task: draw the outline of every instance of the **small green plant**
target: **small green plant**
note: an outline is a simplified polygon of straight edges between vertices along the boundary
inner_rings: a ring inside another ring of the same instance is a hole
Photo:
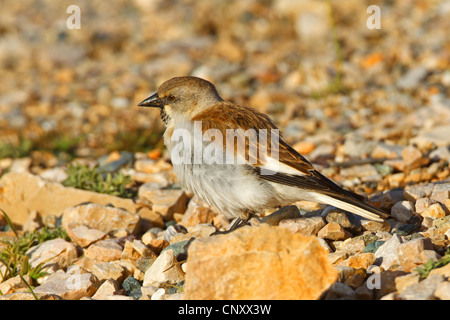
[[[0,273],[0,277],[3,281],[16,276],[20,276],[22,280],[29,289],[36,299],[37,298],[32,289],[32,285],[36,283],[37,279],[48,274],[43,270],[46,263],[54,257],[42,262],[36,266],[32,266],[26,253],[31,247],[39,244],[45,241],[60,238],[68,240],[68,237],[66,233],[61,227],[55,228],[49,228],[45,226],[38,230],[31,232],[27,232],[22,235],[19,234],[7,214],[1,209],[1,210],[9,227],[14,234],[14,237],[11,241],[5,238],[0,240],[2,247],[0,254],[0,263],[5,266]],[[30,284],[24,279],[23,275],[29,275],[33,282],[34,283]]]
[[[112,195],[125,198],[132,198],[136,195],[136,191],[133,187],[133,182],[129,176],[127,176],[121,172],[117,173],[113,173],[109,172],[107,173],[99,171],[97,166],[92,169],[85,165],[79,164],[72,165],[72,163],[67,170],[68,177],[62,184],[66,186]]]
[[[28,156],[32,150],[33,146],[33,144],[30,140],[24,139],[17,145],[17,146],[13,144],[9,143],[0,143],[0,159],[7,158],[19,158]]]
[[[114,137],[113,141],[105,147],[109,151],[122,150],[132,152],[142,152],[149,151],[155,148],[163,148],[163,140],[161,139],[162,131],[160,130],[150,130],[139,128],[134,129],[136,130],[122,131],[118,132]]]
[[[436,261],[430,260],[422,266],[415,269],[419,274],[421,278],[421,279],[425,279],[433,269],[441,268],[442,267],[450,263],[450,247],[440,259]]]

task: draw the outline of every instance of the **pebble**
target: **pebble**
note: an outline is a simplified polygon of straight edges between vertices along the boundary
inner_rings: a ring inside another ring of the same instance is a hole
[[[430,259],[435,261],[439,259],[440,256],[433,250],[433,244],[429,238],[418,238],[403,243],[399,245],[398,250],[398,261],[401,266],[403,270],[408,271],[412,270],[412,269],[429,261]]]
[[[140,299],[143,294],[141,288],[142,287],[139,281],[138,281],[134,278],[130,276],[125,279],[122,285],[122,287],[125,291],[127,295],[132,297],[135,299]]]
[[[332,222],[327,224],[322,228],[318,232],[317,236],[324,239],[333,240],[344,240],[350,237],[351,237],[351,233],[346,230],[336,222]]]
[[[404,275],[400,276],[395,279],[395,282],[396,290],[400,293],[404,291],[404,289],[413,284],[415,284],[419,283],[420,279],[420,275],[418,273],[412,272],[413,273],[408,273]]]
[[[373,241],[366,245],[363,250],[364,253],[369,252],[375,253],[378,249],[380,247],[386,242],[384,241]]]
[[[171,284],[174,285],[183,280],[184,280],[184,273],[178,263],[173,250],[167,249],[162,252],[146,272],[144,277],[143,286],[158,286]]]
[[[441,203],[443,203],[448,199],[450,199],[450,183],[448,182],[443,182],[439,183],[435,183],[433,191],[430,197],[431,199]]]
[[[90,245],[84,252],[85,256],[101,261],[106,262],[118,260],[121,258],[122,254],[123,248],[116,239],[105,239],[107,240],[102,240]]]
[[[406,287],[399,295],[400,299],[411,300],[432,300],[436,298],[435,293],[441,283],[443,283],[445,279],[443,275],[436,275],[427,277],[425,280],[412,284]]]
[[[18,289],[25,288],[27,288],[26,285],[22,279],[19,275],[16,276],[8,279],[0,283],[0,289],[1,295],[5,295],[11,293],[12,293]],[[32,283],[32,278],[28,275],[24,275],[23,277],[27,283]]]
[[[399,264],[398,257],[398,250],[403,241],[402,241],[401,237],[397,235],[393,235],[392,237],[383,244],[376,250],[374,254],[376,259],[374,264],[381,266],[384,270],[388,270],[396,264]]]
[[[448,282],[442,282],[438,287],[434,293],[434,296],[439,299],[444,300],[450,300],[450,282],[446,281]]]
[[[27,220],[23,226],[22,230],[26,232],[32,232],[42,227],[42,219],[39,213],[35,210],[34,210],[29,213],[29,216]]]
[[[413,202],[420,198],[429,197],[430,197],[432,193],[434,188],[434,184],[427,184],[423,185],[416,185],[406,186],[403,195],[406,200]]]
[[[152,188],[149,188],[146,183],[139,188],[138,193],[138,197],[151,203],[152,205],[152,210],[162,216],[165,221],[173,220],[174,213],[185,213],[187,206],[188,198],[184,191],[172,189],[156,190]]]
[[[428,198],[420,198],[416,200],[415,205],[415,211],[420,214],[422,214],[425,210],[429,208],[430,206],[434,201]]]
[[[320,229],[324,227],[326,223],[322,217],[318,216],[319,217],[304,217],[292,219],[285,219],[280,221],[279,226],[287,229],[293,233],[299,233],[305,235],[317,235]]]
[[[78,253],[76,248],[74,244],[65,240],[60,238],[55,239],[46,241],[38,245],[34,246],[27,250],[26,254],[29,256],[29,261],[32,267],[35,267],[42,263],[49,266],[54,265],[59,269],[67,268],[68,266],[72,264],[75,259],[78,258]]]
[[[373,165],[369,164],[364,165],[352,166],[348,168],[343,168],[340,170],[340,174],[345,177],[356,177],[362,179],[360,180],[364,182],[373,181],[377,181],[381,180],[381,175],[379,174],[377,169]]]
[[[57,295],[64,299],[71,300],[78,300],[84,297],[91,297],[96,292],[100,285],[100,283],[96,277],[92,273],[76,274],[71,275],[61,271],[55,273],[46,279],[44,283],[34,289],[34,292],[40,294],[52,294]]]
[[[9,173],[10,172],[18,173],[29,172],[30,167],[32,162],[32,159],[28,157],[27,158],[23,158],[15,159],[13,160],[11,165],[9,169]]]
[[[193,226],[200,224],[209,223],[213,223],[215,214],[214,211],[209,208],[201,206],[189,206],[183,216],[180,222],[180,224],[186,227]]]
[[[416,144],[420,147],[429,147],[430,145],[434,145],[440,147],[448,147],[450,144],[450,128],[447,124],[442,126],[437,126],[429,130],[425,130],[421,133],[412,139],[411,138],[411,142]]]
[[[401,222],[405,223],[409,221],[414,215],[414,207],[412,202],[408,201],[400,201],[402,202],[397,202],[391,209],[391,215],[396,219]]]
[[[266,223],[273,226],[279,225],[283,220],[294,219],[298,218],[301,216],[300,211],[298,207],[294,205],[290,206],[287,206],[280,209],[272,213],[261,218],[261,222]]]
[[[378,143],[374,148],[371,155],[373,158],[390,159],[397,159],[401,157],[402,147],[397,145],[388,145],[384,143]]]
[[[110,233],[122,229],[131,234],[135,233],[139,230],[140,218],[138,214],[129,212],[123,209],[108,206],[104,206],[96,203],[90,203],[68,208],[63,212],[62,223],[63,228],[67,229],[69,225],[73,226],[80,225],[84,225],[91,228],[96,229],[105,233]]]
[[[448,162],[450,162],[450,150],[448,146],[441,146],[431,152],[430,152],[429,156],[430,160],[444,160]]]
[[[339,265],[344,266],[348,266],[353,268],[358,269],[362,268],[367,270],[375,261],[376,259],[374,254],[372,253],[357,253],[350,256],[345,260],[339,263]]]
[[[425,210],[421,213],[420,212],[421,216],[425,217],[429,217],[433,219],[446,217],[445,216],[447,215],[447,211],[446,211],[444,206],[439,203],[436,203],[432,204]]]
[[[360,238],[354,237],[356,238],[350,238],[343,241],[342,246],[342,250],[343,250],[351,254],[360,253],[364,251],[366,246],[364,240]]]
[[[126,240],[124,246],[121,256],[121,259],[128,259],[134,261],[136,261],[141,258],[155,258],[158,256],[151,249],[140,240],[134,239],[136,240],[130,241]]]
[[[66,180],[68,176],[66,172],[63,168],[57,167],[53,168],[52,168],[45,170],[39,174],[42,178],[48,181],[57,182],[61,183]]]
[[[325,297],[326,300],[331,300],[342,299],[353,300],[355,297],[355,293],[353,289],[349,286],[343,283],[339,282],[335,282],[329,289]]]
[[[362,230],[361,219],[355,215],[351,213],[343,211],[339,209],[333,208],[327,214],[325,219],[328,223],[335,222],[337,223],[346,230],[354,234],[359,234]]]
[[[428,73],[427,67],[423,66],[416,66],[416,67],[409,69],[397,82],[397,86],[403,89],[407,89],[410,90],[415,89],[426,76]]]
[[[379,221],[375,221],[371,220],[361,219],[361,225],[363,230],[366,231],[372,232],[381,231],[389,232],[391,228],[390,224],[386,221],[381,222]]]
[[[125,274],[125,270],[122,266],[117,263],[113,262],[100,262],[102,263],[97,263],[93,265],[91,269],[92,273],[96,276],[98,280],[103,281],[103,280],[112,279],[116,281],[119,285],[121,284],[124,278]]]
[[[78,245],[84,248],[90,245],[95,242],[106,238],[107,234],[99,230],[93,229],[95,228],[90,228],[84,225],[77,225],[73,227],[70,224],[66,230],[68,235],[73,242]]]
[[[165,289],[161,288],[156,291],[156,292],[152,294],[151,299],[152,300],[162,300],[162,297],[166,294]]]

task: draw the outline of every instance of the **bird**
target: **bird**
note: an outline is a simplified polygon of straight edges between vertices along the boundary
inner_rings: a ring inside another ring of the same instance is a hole
[[[180,184],[189,194],[194,195],[235,221],[230,230],[243,224],[264,211],[289,205],[301,200],[306,200],[333,206],[371,220],[382,221],[389,216],[383,211],[365,202],[365,197],[343,188],[319,172],[307,159],[286,143],[274,122],[267,115],[252,108],[223,100],[212,83],[202,78],[191,76],[181,76],[169,79],[160,85],[156,92],[137,105],[141,107],[152,107],[160,109],[160,116],[166,128],[163,135],[165,145],[170,155],[174,171]],[[235,143],[236,139],[242,143]]]

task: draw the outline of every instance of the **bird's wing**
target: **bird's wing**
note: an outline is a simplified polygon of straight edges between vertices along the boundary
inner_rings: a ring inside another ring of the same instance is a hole
[[[266,144],[264,147],[266,152],[259,152],[262,147],[261,139],[245,139],[248,134],[244,138],[245,148],[239,149],[234,144],[234,154],[239,157],[244,158],[246,163],[264,180],[289,186],[295,187],[331,198],[339,202],[348,203],[353,206],[360,207],[378,216],[387,217],[384,212],[367,204],[363,203],[364,197],[344,189],[314,169],[312,164],[283,140],[276,127],[267,115],[260,113],[253,109],[225,102],[221,102],[197,115],[193,120],[202,122],[202,129],[204,134],[208,129],[218,129],[226,138],[223,146],[231,142],[227,134],[227,129],[233,129],[235,133],[237,129],[243,129],[236,136],[242,135],[251,128],[258,132],[263,129],[267,130]],[[251,151],[253,147],[258,150],[257,154]],[[276,147],[271,142],[272,138],[275,138]],[[366,216],[375,219],[369,212]],[[231,144],[235,142],[233,137]]]
[[[291,170],[295,174],[309,174],[309,171],[314,169],[310,163],[283,140],[278,129],[268,116],[251,108],[225,102],[221,102],[203,111],[192,119],[194,121],[201,121],[203,134],[208,134],[208,130],[213,129],[219,130],[224,138],[223,141],[223,146],[234,150],[235,155],[244,159],[246,163],[259,167],[265,167],[266,165],[268,170],[274,170],[274,165],[278,165],[278,158],[283,161],[280,165],[284,167],[287,171]],[[239,141],[243,141],[243,148],[239,148]]]

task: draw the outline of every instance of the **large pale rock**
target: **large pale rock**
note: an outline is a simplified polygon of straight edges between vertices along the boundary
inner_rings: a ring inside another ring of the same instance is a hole
[[[0,180],[0,208],[7,212],[14,223],[20,224],[24,224],[27,220],[29,213],[35,210],[43,217],[50,215],[54,215],[59,216],[66,208],[77,205],[81,203],[91,202],[103,205],[110,204],[122,208],[132,213],[136,212],[134,200],[121,198],[113,196],[74,188],[66,187],[59,183],[47,181],[40,177],[26,172],[12,172],[2,176]]]
[[[63,212],[62,225],[65,229],[72,228],[77,225],[84,225],[94,229],[96,229],[106,233],[110,233],[121,229],[133,234],[139,231],[140,218],[138,214],[129,212],[125,210],[118,208],[106,206],[94,203],[91,203],[68,208]]]
[[[243,227],[229,234],[195,240],[189,248],[185,284],[185,299],[317,299],[337,278],[337,270],[331,266],[327,259],[327,252],[320,244],[315,237],[307,237],[297,233],[286,232],[284,228],[274,227],[263,224],[261,227]]]

